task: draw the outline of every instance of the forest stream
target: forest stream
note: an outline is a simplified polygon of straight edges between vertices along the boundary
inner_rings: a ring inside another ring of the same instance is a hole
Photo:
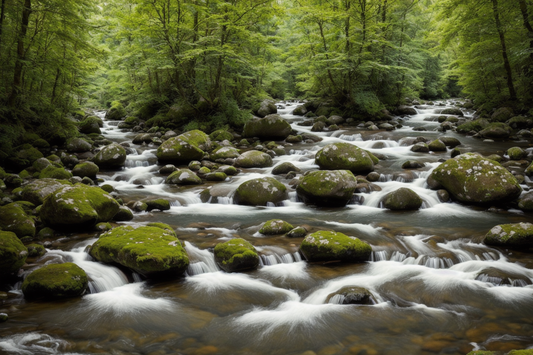
[[[125,202],[148,197],[162,197],[172,201],[170,210],[136,213],[132,221],[119,223],[136,226],[160,221],[174,228],[191,261],[184,277],[171,280],[147,280],[136,273],[93,261],[85,249],[97,240],[97,233],[75,234],[53,241],[46,254],[23,271],[27,273],[45,264],[70,261],[81,267],[88,274],[90,293],[82,297],[59,301],[25,301],[19,281],[10,291],[0,310],[9,313],[10,322],[0,324],[0,354],[270,354],[383,354],[463,354],[476,349],[507,351],[531,347],[533,336],[533,262],[528,254],[485,245],[482,241],[486,233],[498,224],[533,222],[531,215],[520,210],[479,207],[440,201],[436,191],[429,189],[426,180],[434,168],[450,157],[451,149],[443,152],[419,153],[411,151],[414,137],[423,136],[432,140],[444,135],[459,139],[462,151],[504,155],[508,148],[518,145],[531,154],[529,141],[485,142],[481,139],[452,132],[441,132],[435,119],[443,108],[454,107],[455,101],[450,100],[417,107],[417,114],[403,119],[402,128],[390,131],[344,126],[334,132],[312,132],[323,140],[315,143],[305,142],[285,145],[286,155],[274,156],[274,166],[288,161],[304,172],[318,169],[314,155],[327,144],[338,142],[350,143],[382,157],[376,170],[382,175],[375,183],[381,190],[361,193],[345,207],[316,207],[299,202],[290,180],[272,173],[273,167],[245,169],[221,182],[205,182],[201,185],[180,187],[165,184],[156,155],[157,146],[131,144],[135,133],[117,128],[118,121],[104,121],[103,135],[114,143],[130,142],[134,155],[129,153],[124,169],[117,171],[100,171],[98,177],[114,187]],[[267,236],[259,233],[260,226],[270,219],[282,219],[295,226],[304,226],[308,231],[331,230],[358,237],[372,246],[371,259],[363,263],[309,263],[298,251],[302,238],[288,238],[283,235]],[[233,204],[233,193],[243,181],[266,176],[275,177],[289,188],[289,198],[279,206],[252,207]],[[260,267],[255,271],[228,273],[221,271],[215,262],[212,249],[216,244],[236,237],[242,238],[254,245],[260,255]],[[382,207],[381,202],[387,193],[407,186],[423,199],[420,210],[405,212],[391,211]],[[343,287],[362,287],[371,292],[373,303],[364,305],[343,304],[342,296],[329,297]],[[299,133],[311,133],[311,126],[297,125],[305,119],[291,113],[299,105],[295,102],[278,102],[278,113]],[[401,169],[405,160],[417,160],[426,166],[413,170]],[[199,194],[207,188],[219,199],[203,203]],[[521,187],[528,192],[528,177]],[[470,118],[474,111],[462,110]],[[96,112],[103,119],[106,112]]]

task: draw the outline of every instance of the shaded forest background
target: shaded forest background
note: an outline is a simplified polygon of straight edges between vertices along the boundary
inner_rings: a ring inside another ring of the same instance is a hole
[[[497,107],[510,106],[517,112],[528,113],[533,101],[533,1],[526,0],[147,0],[1,0],[0,15],[0,161],[24,143],[60,145],[77,133],[76,120],[83,119],[87,108],[111,109],[117,116],[145,120],[147,127],[162,127],[180,130],[241,127],[264,98],[283,99],[302,98],[330,108],[328,112],[363,119],[379,118],[384,109],[392,111],[409,99],[429,100],[461,96],[471,99],[478,111],[489,113]]]

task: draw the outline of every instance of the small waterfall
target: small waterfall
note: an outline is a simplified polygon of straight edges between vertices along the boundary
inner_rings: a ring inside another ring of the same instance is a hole
[[[216,263],[214,259],[214,255],[207,250],[202,250],[194,246],[190,242],[186,241],[185,244],[185,248],[190,258],[191,262],[187,270],[187,274],[191,276],[197,275],[199,274],[216,272],[220,270]]]
[[[91,293],[97,293],[111,290],[118,287],[129,283],[127,276],[119,269],[115,267],[105,265],[101,263],[93,261],[92,257],[84,251],[86,245],[91,243],[84,243],[85,245],[75,248],[71,251],[51,250],[47,251],[49,255],[56,255],[65,260],[73,262],[85,271],[89,278],[89,288]],[[95,240],[90,241],[94,242]]]

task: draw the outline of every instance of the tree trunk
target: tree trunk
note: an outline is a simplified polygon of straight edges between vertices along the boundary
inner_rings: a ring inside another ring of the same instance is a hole
[[[31,4],[31,0],[24,0],[24,5],[22,13],[21,28],[17,40],[17,58],[14,71],[14,76],[11,95],[8,100],[8,106],[14,106],[21,91],[22,76],[23,72],[24,62],[26,54],[24,47],[24,40],[26,36],[27,31],[29,22],[29,18],[32,12]]]
[[[516,93],[512,77],[512,70],[509,62],[506,45],[505,37],[499,15],[498,2],[497,0],[492,0],[493,12],[497,30],[498,32],[502,49],[502,55],[504,63],[504,68],[506,72],[507,78],[507,84],[510,94],[510,100],[516,100]]]
[[[2,37],[3,27],[3,23],[5,16],[5,4],[7,0],[1,0],[0,15],[0,53],[2,50]]]
[[[531,76],[533,67],[533,28],[529,20],[529,16],[526,1],[524,0],[519,0],[520,8],[522,14],[524,27],[525,27],[528,33],[528,38],[530,39],[530,43],[529,48],[530,46],[529,62],[526,68],[526,76]],[[530,86],[533,86],[533,82],[532,84],[530,80]]]

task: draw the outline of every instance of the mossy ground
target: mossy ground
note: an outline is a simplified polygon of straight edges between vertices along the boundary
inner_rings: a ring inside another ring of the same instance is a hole
[[[241,238],[233,239],[226,242],[217,244],[214,250],[215,259],[221,268],[226,271],[229,272],[239,271],[258,268],[259,262],[259,257],[253,245]]]
[[[147,275],[155,273],[165,272],[171,270],[177,274],[182,274],[189,265],[189,260],[184,248],[176,237],[175,233],[169,226],[162,224],[153,224],[150,226],[145,226],[137,228],[130,226],[122,226],[104,234],[93,245],[91,249],[90,254],[98,260],[107,263],[117,263],[132,269],[142,274]]]

